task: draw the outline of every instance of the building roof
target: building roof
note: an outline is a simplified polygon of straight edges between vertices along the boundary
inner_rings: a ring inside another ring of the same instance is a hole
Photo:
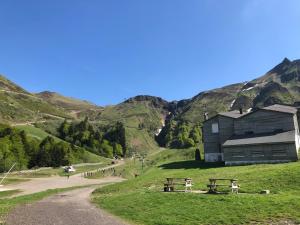
[[[277,111],[278,112],[289,113],[293,114],[297,113],[297,109],[296,107],[284,105],[275,104],[267,107],[262,108],[265,110]]]
[[[293,130],[291,131],[284,132],[280,132],[266,133],[262,134],[238,135],[234,136],[228,140],[223,144],[224,147],[233,146],[247,145],[266,144],[286,143],[290,143],[295,142],[295,131]]]
[[[233,110],[235,111],[223,112],[222,112],[217,115],[220,115],[233,118],[238,118],[242,116],[248,114],[246,113],[240,114],[239,110]]]
[[[270,106],[262,108],[259,108],[253,111],[245,112],[242,113],[244,114],[240,114],[239,110],[235,110],[226,112],[221,112],[205,121],[203,122],[205,122],[214,118],[218,116],[223,116],[235,119],[241,118],[261,110],[265,110],[279,112],[283,113],[296,114],[298,110],[296,107],[285,105],[275,104]]]

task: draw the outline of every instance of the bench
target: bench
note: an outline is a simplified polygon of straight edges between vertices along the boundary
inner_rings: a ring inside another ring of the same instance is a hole
[[[209,179],[210,184],[207,185],[208,189],[209,187],[209,193],[217,193],[217,188],[220,187],[227,187],[231,188],[231,192],[234,193],[238,193],[239,189],[238,180],[236,179],[217,178],[213,178]],[[217,184],[218,181],[230,181],[230,184]]]
[[[166,178],[166,183],[164,183],[164,192],[171,192],[175,191],[175,186],[184,186],[185,188],[184,192],[190,191],[191,193],[192,189],[192,179],[190,178]]]

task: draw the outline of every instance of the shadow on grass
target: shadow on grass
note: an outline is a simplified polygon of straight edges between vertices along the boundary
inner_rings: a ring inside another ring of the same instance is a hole
[[[199,168],[200,169],[206,169],[222,167],[224,166],[224,163],[219,163],[221,162],[215,163],[209,163],[202,161],[188,160],[190,161],[181,161],[169,163],[163,164],[159,166],[160,168],[165,169],[195,169]]]

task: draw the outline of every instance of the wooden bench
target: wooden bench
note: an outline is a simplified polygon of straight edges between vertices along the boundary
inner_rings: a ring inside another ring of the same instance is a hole
[[[184,186],[185,188],[184,192],[191,191],[192,191],[192,179],[190,178],[166,178],[166,183],[164,183],[164,192],[171,192],[175,191],[175,186]]]
[[[217,188],[220,187],[227,187],[231,188],[232,193],[238,193],[239,189],[238,180],[236,179],[217,178],[213,178],[209,179],[210,184],[207,185],[208,189],[209,187],[209,193],[217,193]],[[217,184],[218,181],[230,181],[230,184]]]

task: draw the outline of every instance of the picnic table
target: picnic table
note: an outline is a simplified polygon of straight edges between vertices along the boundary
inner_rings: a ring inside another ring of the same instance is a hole
[[[191,191],[192,191],[192,179],[190,178],[166,178],[166,182],[164,184],[164,192],[171,192],[175,191],[175,186],[184,186],[185,188],[184,192]]]
[[[231,188],[232,193],[238,193],[239,188],[238,181],[237,179],[232,179],[234,178],[229,179],[225,178],[210,178],[209,181],[211,183],[206,186],[209,188],[209,193],[217,193],[217,188],[221,186],[227,187]],[[217,184],[218,181],[229,181],[230,183],[231,184],[227,184],[221,183],[223,184]]]

